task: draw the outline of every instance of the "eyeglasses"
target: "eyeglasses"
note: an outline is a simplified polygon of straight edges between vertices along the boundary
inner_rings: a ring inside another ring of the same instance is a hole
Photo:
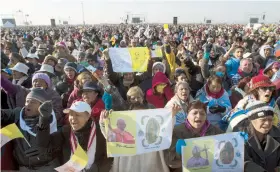
[[[276,89],[273,87],[260,87],[261,90],[265,91],[269,90],[270,91],[274,91]]]

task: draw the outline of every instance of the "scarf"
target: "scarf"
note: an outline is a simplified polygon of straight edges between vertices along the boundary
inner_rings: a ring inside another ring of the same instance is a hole
[[[12,82],[12,84],[19,85],[20,85],[27,79],[29,78],[26,76],[21,77],[19,80],[17,80],[13,79]]]
[[[88,158],[88,162],[85,168],[86,169],[90,169],[95,160],[96,144],[96,128],[95,123],[91,120],[89,120],[85,126],[81,129],[79,131],[73,132],[71,129],[70,139],[71,151],[71,155],[72,157],[73,153],[76,149],[79,142],[76,135],[79,135],[86,131],[90,129],[90,132],[89,137],[87,141],[87,150],[83,150],[86,151]],[[81,143],[81,140],[80,141]]]
[[[208,85],[207,83],[205,87],[205,88],[207,95],[213,98],[217,99],[223,96],[224,92],[224,90],[222,87],[221,89],[218,93],[214,93],[210,92]]]
[[[201,129],[199,134],[201,138],[202,137],[205,136],[206,133],[210,125],[210,122],[207,120],[206,120]],[[187,119],[185,122],[185,127],[190,130],[194,133],[194,130],[192,126]]]
[[[74,81],[75,81],[75,77],[72,79],[71,79],[67,77],[66,76],[66,80],[68,84],[73,85]]]
[[[35,137],[36,137],[36,131],[33,131],[35,127],[39,120],[39,116],[38,115],[38,119],[34,118],[33,119],[29,117],[24,118],[23,115],[24,109],[26,108],[22,108],[20,112],[20,116],[19,120],[20,124],[20,128],[24,131],[26,131],[31,135]],[[50,134],[51,134],[57,131],[57,124],[56,117],[54,113],[54,111],[52,111],[52,115],[53,119],[50,125]]]

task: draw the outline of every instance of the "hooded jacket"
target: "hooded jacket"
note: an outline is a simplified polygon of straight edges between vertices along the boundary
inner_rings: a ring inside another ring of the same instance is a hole
[[[270,60],[277,60],[272,54],[268,57],[265,57],[264,50],[269,48],[269,49],[273,50],[272,49],[269,45],[263,45],[260,49],[259,53],[258,55],[252,56],[253,61],[254,63],[258,63],[260,65],[260,69],[264,69]]]
[[[168,101],[174,96],[174,94],[171,88],[170,83],[168,79],[165,75],[165,74],[161,72],[157,72],[152,81],[152,88],[147,91],[146,94],[146,98],[147,102],[153,105],[157,108],[163,108]],[[155,90],[156,90],[156,86],[160,84],[166,84],[166,86],[163,91],[163,94],[157,94]]]

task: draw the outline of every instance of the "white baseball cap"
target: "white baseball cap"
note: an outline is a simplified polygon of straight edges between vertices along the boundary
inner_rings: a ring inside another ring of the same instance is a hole
[[[89,112],[87,113],[91,114],[91,108],[89,104],[85,102],[81,101],[76,101],[78,102],[73,103],[70,108],[64,110],[63,112],[67,114],[68,112],[69,114],[70,110],[72,110],[76,112]]]
[[[36,72],[47,72],[52,74],[55,75],[54,70],[54,68],[50,65],[46,64],[42,64],[40,70]]]
[[[20,62],[19,62],[12,68],[9,69],[20,72],[26,74],[24,75],[28,75],[28,73],[29,67],[24,64]]]

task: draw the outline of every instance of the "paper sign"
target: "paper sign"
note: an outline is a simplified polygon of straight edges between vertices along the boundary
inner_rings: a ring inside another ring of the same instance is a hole
[[[78,59],[80,51],[79,51],[76,49],[75,48],[72,52],[72,55],[77,59]]]
[[[166,33],[169,29],[169,25],[168,24],[164,24],[164,31],[166,31]]]
[[[223,171],[232,172],[242,172],[244,168],[244,139],[239,133],[235,132],[236,133],[231,133],[212,136],[203,137],[191,139],[185,139],[187,146],[182,147],[182,164],[183,172],[225,172]]]
[[[116,72],[143,72],[147,71],[147,67],[149,59],[149,52],[148,48],[144,47],[140,47],[138,48],[109,48],[109,55],[112,63],[113,71]]]
[[[58,171],[59,172],[79,172],[83,170],[86,166],[88,162],[88,157],[86,153],[79,144],[78,144],[76,149],[74,153],[71,157],[69,161],[63,165],[54,169]]]
[[[109,119],[105,123],[105,130],[107,134],[107,153],[108,157],[132,156],[134,155],[157,151],[162,150],[169,148],[171,144],[172,130],[172,122],[171,109],[153,109],[149,110],[145,110],[123,111],[116,111],[109,115]]]
[[[161,47],[155,47],[155,49],[151,51],[152,55],[151,54],[152,58],[158,58],[158,57],[162,58],[163,56]]]

